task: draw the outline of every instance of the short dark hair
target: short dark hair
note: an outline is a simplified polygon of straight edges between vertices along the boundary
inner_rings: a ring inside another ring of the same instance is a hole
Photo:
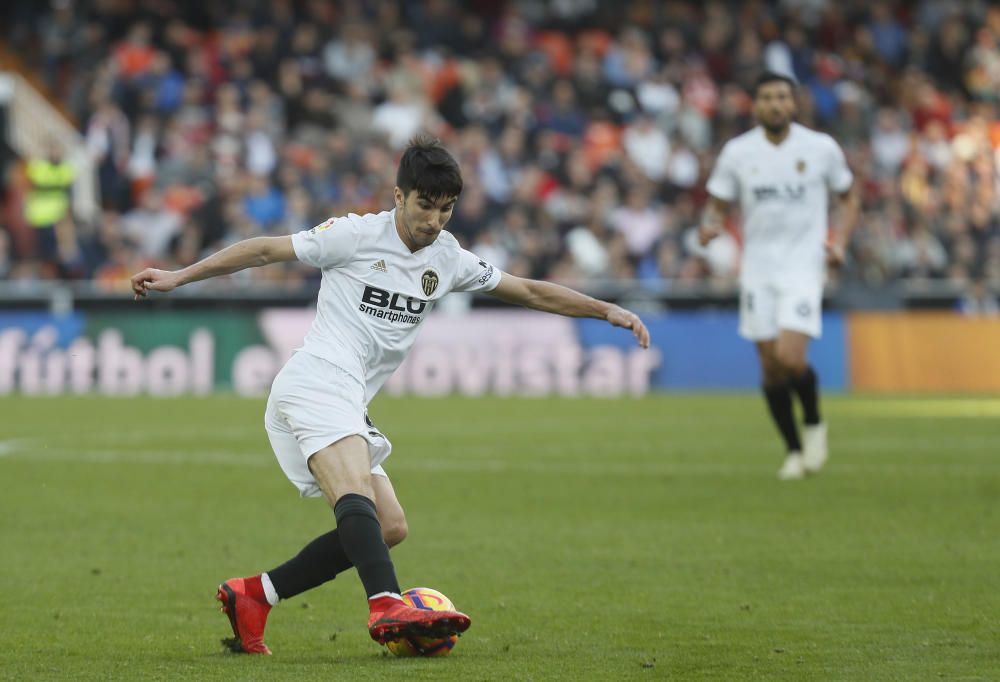
[[[755,100],[760,89],[764,85],[775,82],[783,82],[788,84],[793,94],[797,91],[797,82],[790,76],[772,71],[765,71],[758,76],[753,85],[752,90],[752,96]]]
[[[412,190],[416,190],[418,194],[433,199],[441,199],[459,196],[464,185],[457,161],[444,147],[440,140],[429,135],[419,134],[410,140],[398,165],[396,183],[405,196]]]

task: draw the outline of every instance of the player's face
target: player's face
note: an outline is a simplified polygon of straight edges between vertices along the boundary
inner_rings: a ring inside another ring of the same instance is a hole
[[[452,215],[458,197],[430,198],[412,190],[406,195],[397,187],[395,193],[397,207],[398,227],[401,237],[408,247],[413,251],[426,247],[434,242]]]
[[[759,88],[754,103],[754,113],[756,118],[769,132],[776,133],[782,132],[789,126],[796,112],[796,105],[791,86],[787,83],[779,81],[766,83]]]

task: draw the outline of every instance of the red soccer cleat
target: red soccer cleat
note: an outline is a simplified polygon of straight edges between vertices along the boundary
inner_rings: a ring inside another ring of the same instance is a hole
[[[465,632],[471,624],[470,618],[461,612],[453,611],[437,611],[413,608],[400,601],[397,601],[384,611],[372,611],[368,624],[370,637],[381,644],[407,637],[427,637],[435,639],[445,638]]]
[[[245,578],[234,578],[224,582],[219,586],[216,598],[222,605],[221,609],[229,618],[235,638],[223,640],[223,643],[235,652],[271,654],[263,639],[266,622],[271,606],[265,599],[252,596],[248,592]]]

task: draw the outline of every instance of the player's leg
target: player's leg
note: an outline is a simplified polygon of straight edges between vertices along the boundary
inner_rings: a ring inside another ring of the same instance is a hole
[[[807,350],[811,337],[804,333],[783,329],[777,343],[776,354],[788,377],[788,384],[794,394],[798,396],[803,411],[804,425],[802,434],[803,454],[803,463],[807,472],[815,473],[821,469],[828,457],[826,425],[822,422],[819,407],[819,392],[818,379],[815,371],[808,362]]]
[[[781,330],[776,347],[776,355],[788,378],[788,384],[802,406],[804,426],[802,433],[803,461],[806,472],[815,472],[822,468],[828,456],[827,443],[827,427],[820,417],[818,376],[808,361],[807,353],[810,340],[820,337],[822,321],[821,313],[822,297],[822,288],[819,283],[802,282],[792,284],[784,289],[779,307],[779,323]]]
[[[777,475],[784,480],[804,477],[801,456],[801,445],[794,417],[792,398],[786,377],[776,355],[776,340],[779,336],[778,317],[778,289],[765,283],[745,282],[741,288],[739,331],[740,335],[754,342],[757,350],[762,380],[761,387],[769,412],[785,446],[786,456],[783,465]]]
[[[400,590],[378,518],[371,472],[371,462],[368,442],[360,436],[352,435],[333,443],[313,454],[308,461],[309,467],[327,501],[334,510],[341,543],[347,557],[358,572],[370,599],[388,595],[398,595]]]
[[[276,446],[275,450],[284,471],[305,495],[321,494],[333,509],[337,522],[339,540],[348,560],[357,570],[370,596],[381,593],[396,594],[399,590],[378,519],[370,470],[382,460],[373,461],[373,455],[383,456],[386,452],[370,450],[372,442],[380,443],[385,439],[368,436],[370,431],[379,433],[365,423],[365,397],[363,384],[341,368],[309,354],[297,353],[285,365],[273,383],[265,421],[270,436],[282,422],[297,441],[298,454],[286,462]]]
[[[250,653],[271,653],[264,642],[264,632],[270,608],[282,598],[289,598],[332,579],[339,573],[353,567],[341,543],[338,530],[333,530],[313,540],[294,557],[275,569],[249,577],[229,579],[220,585],[217,597],[230,621],[235,638],[224,641],[232,650]],[[292,363],[283,369],[273,387],[265,415],[265,426],[271,445],[281,469],[304,497],[323,496],[320,488],[310,470],[299,443],[277,404],[295,397],[296,392],[301,392],[303,375],[320,374],[319,369],[309,365],[308,358],[299,358],[307,361]],[[406,533],[405,515],[381,465],[373,468],[372,486],[381,524],[385,531],[385,540],[389,547],[403,540]],[[380,463],[391,453],[391,443],[371,425],[366,433],[377,433],[372,444],[372,454]],[[317,416],[299,409],[295,414],[299,427],[308,427],[311,422],[322,422],[330,418],[326,412]],[[314,405],[320,402],[315,396],[309,396],[309,404]]]
[[[303,496],[324,496],[335,512],[340,548],[331,545],[329,536],[310,550],[325,556],[342,552],[344,557],[324,574],[310,576],[313,583],[349,566],[356,567],[370,599],[372,615],[369,631],[378,641],[406,634],[443,636],[467,629],[470,619],[455,612],[428,612],[406,607],[398,597],[399,588],[379,521],[376,490],[384,486],[372,480],[372,466],[378,467],[391,450],[391,444],[365,419],[364,386],[341,369],[309,354],[295,354],[274,380],[264,421],[281,468]],[[268,574],[254,578],[230,580],[220,586],[220,598],[246,651],[246,642],[262,640],[264,617],[251,622],[241,616],[239,593],[246,593],[251,612],[263,602],[264,616],[279,594]],[[391,502],[383,517],[392,523],[390,531],[398,540],[406,523],[401,510],[393,510]],[[291,593],[294,589],[281,582],[288,575],[277,569],[279,587]],[[225,587],[235,586],[236,600],[229,601]],[[391,611],[396,614],[387,619],[381,616]]]
[[[372,483],[379,520],[387,546],[391,548],[401,543],[408,536],[408,527],[404,512],[389,478],[383,469],[379,467],[372,471]]]
[[[353,566],[340,541],[339,530],[335,529],[316,538],[305,546],[296,556],[274,569],[251,577],[227,580],[220,588],[220,599],[233,627],[234,639],[225,641],[231,649],[251,653],[271,653],[262,640],[269,610],[282,599],[288,599],[329,581]],[[379,465],[372,473],[372,484],[385,542],[390,548],[405,540],[407,529],[404,511],[384,470]],[[297,442],[290,432],[284,432],[269,425],[268,433],[279,460],[291,480],[305,493],[316,484],[298,450]]]
[[[261,575],[269,603],[273,605],[282,599],[288,599],[332,580],[340,573],[353,567],[342,545],[339,529],[335,529],[312,540],[294,557]],[[391,548],[404,540],[407,533],[405,514],[395,494],[392,484],[379,466],[372,476],[372,485],[378,518],[386,545]]]
[[[377,516],[368,442],[360,436],[350,436],[322,449],[310,457],[309,466],[327,500],[333,507],[342,544],[347,557],[356,568],[365,588],[370,607],[369,632],[373,639],[382,642],[408,635],[440,637],[462,632],[468,628],[470,621],[466,615],[453,611],[425,611],[407,606],[399,598],[400,589]]]
[[[801,454],[802,448],[798,430],[795,422],[792,395],[784,368],[779,361],[776,350],[778,343],[775,339],[756,343],[762,378],[762,389],[771,417],[781,436],[786,448],[786,456],[778,475],[782,480],[792,480],[802,478],[805,472]]]
[[[818,379],[815,371],[809,363],[807,357],[807,349],[811,338],[804,333],[788,330],[782,330],[775,348],[775,353],[778,361],[784,369],[788,377],[789,386],[798,397],[803,408],[804,423],[808,426],[820,425]]]
[[[783,329],[776,345],[776,353],[778,360],[785,368],[789,377],[789,384],[799,399],[803,409],[804,423],[809,426],[820,424],[818,378],[814,369],[809,363],[807,357],[807,348],[811,339],[807,334]]]
[[[774,343],[774,357],[781,369],[789,376],[802,375],[809,367],[807,356],[808,347],[811,337],[801,332],[787,329],[781,329],[778,337]]]

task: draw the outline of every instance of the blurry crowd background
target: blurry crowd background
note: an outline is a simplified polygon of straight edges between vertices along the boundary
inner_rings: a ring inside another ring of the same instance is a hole
[[[429,129],[458,157],[467,183],[449,228],[468,248],[514,274],[584,285],[605,280],[638,280],[676,288],[695,283],[731,287],[738,272],[739,230],[701,250],[693,235],[705,199],[704,184],[721,144],[752,125],[747,87],[764,68],[792,74],[800,84],[800,122],[833,134],[844,148],[861,188],[863,211],[843,279],[875,289],[901,278],[931,278],[981,290],[1000,290],[1000,6],[986,2],[834,0],[723,1],[619,0],[481,0],[300,0],[60,0],[6,3],[0,11],[0,38],[44,81],[47,91],[77,122],[98,168],[103,210],[94,222],[60,226],[48,246],[24,219],[25,164],[8,167],[6,208],[0,217],[0,278],[90,278],[114,288],[144,264],[174,269],[244,237],[304,230],[332,215],[389,208],[399,152],[413,132]],[[292,265],[253,270],[236,278],[297,286],[316,273]]]

